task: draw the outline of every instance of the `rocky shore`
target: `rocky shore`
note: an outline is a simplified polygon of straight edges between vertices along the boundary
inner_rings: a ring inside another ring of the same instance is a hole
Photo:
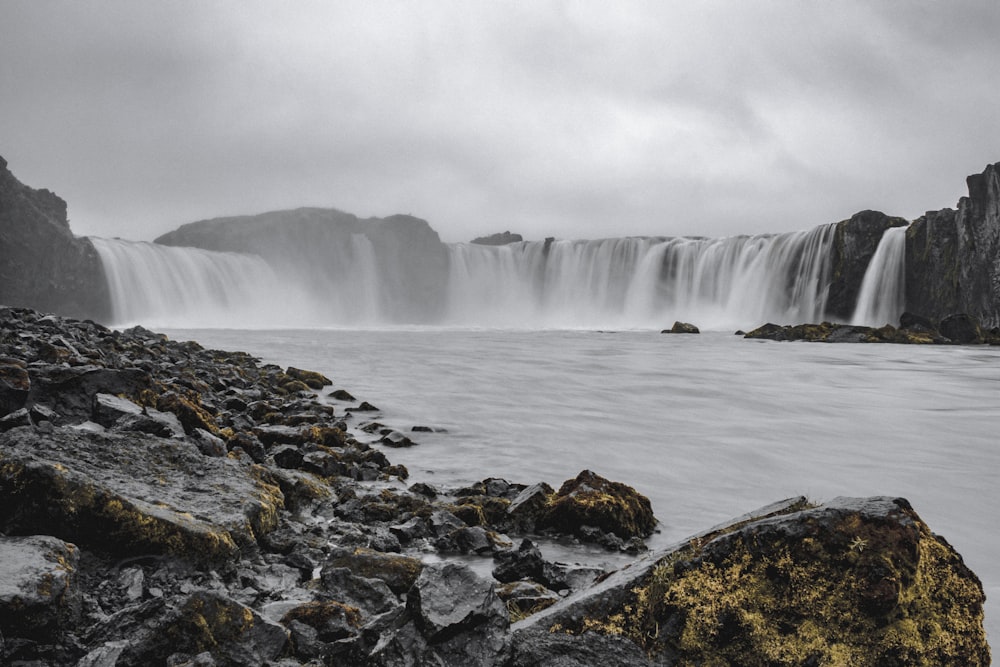
[[[898,327],[887,324],[881,327],[875,327],[826,322],[816,324],[780,325],[769,323],[744,334],[744,338],[780,341],[797,341],[839,343],[875,343],[957,345],[1000,345],[1000,327],[988,329],[981,325],[976,318],[964,313],[951,314],[936,322],[924,317],[910,313],[903,313]]]
[[[585,470],[556,489],[543,482],[516,483],[489,477],[462,489],[406,483],[407,471],[385,455],[417,437],[380,426],[377,409],[316,372],[264,364],[244,353],[209,350],[137,327],[123,331],[19,308],[0,307],[0,664],[95,667],[143,665],[421,665],[990,664],[983,626],[983,586],[945,539],[933,534],[903,498],[837,499],[820,506],[801,498],[780,502],[653,554],[643,542],[657,527],[649,501],[630,487]],[[549,539],[591,543],[636,556],[633,563],[615,572],[545,559],[538,545]]]

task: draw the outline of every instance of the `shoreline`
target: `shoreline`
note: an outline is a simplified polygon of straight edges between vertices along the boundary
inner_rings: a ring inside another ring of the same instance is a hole
[[[540,636],[511,642],[510,621],[551,604],[567,609],[569,596],[585,597],[594,579],[609,574],[547,562],[523,539],[541,525],[637,553],[653,526],[630,487],[600,487],[606,496],[634,501],[631,510],[593,531],[596,515],[556,522],[553,497],[584,497],[602,482],[585,476],[564,493],[488,478],[465,489],[433,489],[424,483],[401,493],[387,488],[368,494],[366,485],[408,476],[378,449],[357,441],[350,431],[373,421],[358,400],[350,420],[306,394],[327,391],[326,379],[308,371],[263,364],[244,354],[205,350],[195,342],[175,342],[140,328],[120,332],[22,310],[4,309],[4,329],[20,318],[37,329],[3,337],[5,345],[33,347],[37,357],[5,376],[30,380],[24,398],[26,423],[0,436],[4,492],[45,484],[60,490],[74,508],[57,516],[37,508],[22,489],[16,509],[4,509],[4,526],[19,534],[48,520],[77,542],[76,556],[63,556],[67,596],[50,599],[46,633],[74,637],[59,644],[28,637],[13,650],[42,655],[53,664],[131,664],[168,659],[191,665],[207,652],[217,664],[320,664],[339,659],[364,664],[403,664],[406,656],[436,657],[449,664],[525,664],[530,655],[543,656]],[[81,478],[59,472],[59,465],[76,474],[85,466],[80,454],[112,460],[139,447],[157,455],[145,464],[138,454],[115,480],[100,479],[100,469]],[[447,558],[462,553],[491,557],[507,583],[470,575]],[[154,497],[160,476],[195,488],[189,495]],[[573,645],[601,644],[615,632],[581,632]],[[117,494],[118,513],[109,510],[113,502],[82,503],[87,496]],[[58,421],[105,421],[103,428],[71,429]],[[234,614],[252,618],[252,634],[230,624]],[[197,490],[220,477],[244,486]],[[384,444],[405,445],[406,433],[388,431]],[[413,554],[440,554],[441,563],[425,563]],[[482,604],[452,617],[471,598]],[[5,616],[5,650],[10,654],[11,637]],[[601,650],[622,649],[616,639]]]

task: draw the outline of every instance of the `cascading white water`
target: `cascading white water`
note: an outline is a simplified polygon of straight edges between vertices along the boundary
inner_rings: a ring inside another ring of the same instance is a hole
[[[776,235],[714,239],[668,238],[621,238],[592,241],[523,242],[499,247],[458,244],[450,246],[448,317],[451,323],[490,326],[597,327],[660,327],[680,318],[710,329],[749,326],[769,321],[795,323],[820,320],[825,312],[834,226],[828,225],[810,231]]]
[[[211,251],[113,239],[90,238],[101,258],[111,291],[114,325],[140,324],[148,326],[178,326],[248,328],[301,323],[297,317],[303,305],[298,295],[289,294],[281,279],[267,263],[253,255]]]
[[[524,328],[663,328],[679,318],[707,329],[750,327],[766,322],[791,323],[818,321],[824,316],[830,273],[834,224],[803,232],[717,239],[683,238],[619,238],[589,241],[522,242],[505,246],[447,245],[447,270],[442,262],[439,289],[445,291],[443,307],[431,322],[457,326]],[[354,234],[327,248],[328,260],[296,264],[294,248],[270,264],[258,256],[117,240],[92,239],[102,258],[111,288],[116,324],[137,323],[167,327],[228,327],[237,328],[378,325],[400,323],[400,287],[408,280],[391,256],[382,256],[365,234]]]
[[[868,326],[896,325],[905,307],[905,251],[906,227],[893,227],[885,231],[867,268],[862,283],[855,311],[852,320],[852,324]]]

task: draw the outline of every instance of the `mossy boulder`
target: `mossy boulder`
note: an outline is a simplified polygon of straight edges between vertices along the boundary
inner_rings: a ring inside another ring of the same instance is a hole
[[[366,578],[383,580],[395,594],[403,594],[413,585],[425,565],[420,559],[395,553],[386,553],[364,548],[357,548],[352,550],[343,549],[332,555],[325,565],[326,568],[347,568],[357,575]]]
[[[566,481],[554,495],[550,497],[548,505],[538,517],[536,528],[585,537],[584,527],[592,527],[627,540],[634,537],[645,537],[651,534],[656,524],[649,499],[630,486],[609,480],[589,470],[584,470],[576,478]]]
[[[801,499],[787,501],[703,534],[616,573],[586,593],[534,615],[515,628],[515,641],[528,645],[543,633],[592,634],[626,637],[646,652],[652,664],[721,665],[988,665],[991,660],[983,626],[984,588],[947,541],[932,532],[904,498],[839,498],[814,508]]]
[[[324,375],[318,372],[300,369],[293,367],[289,367],[285,372],[285,374],[295,380],[301,381],[309,388],[319,390],[326,386],[332,385],[332,381]]]
[[[228,459],[204,457],[192,443],[134,434],[92,434],[61,427],[47,434],[21,427],[0,435],[0,532],[19,534],[44,526],[54,536],[90,548],[121,555],[170,554],[194,562],[216,566],[239,559],[241,548],[255,545],[257,536],[275,529],[284,498],[278,486],[262,468]]]

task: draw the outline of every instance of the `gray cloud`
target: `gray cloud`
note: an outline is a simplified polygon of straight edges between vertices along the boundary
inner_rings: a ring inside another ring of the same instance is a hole
[[[0,2],[0,151],[23,182],[54,190],[67,199],[76,232],[147,239],[193,219],[305,205],[333,206],[365,216],[406,212],[426,218],[450,241],[508,228],[529,236],[594,237],[622,234],[719,235],[800,229],[844,218],[863,207],[911,217],[955,202],[963,193],[963,177],[1000,158],[1000,88],[995,70],[1000,7],[992,1],[951,3],[641,2],[465,3],[187,2],[117,2]]]

